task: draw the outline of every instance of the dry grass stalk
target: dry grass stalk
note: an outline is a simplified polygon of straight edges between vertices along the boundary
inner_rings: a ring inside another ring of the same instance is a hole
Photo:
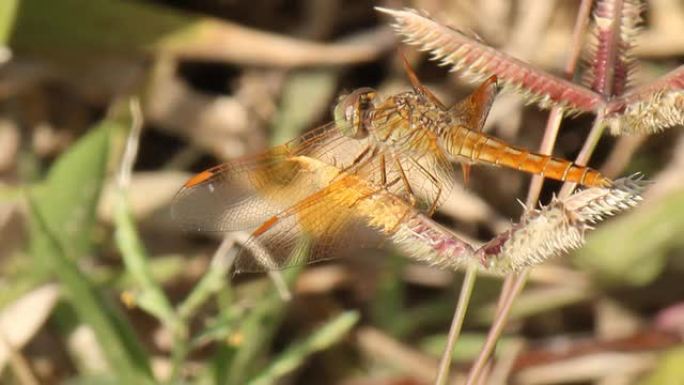
[[[529,102],[537,103],[542,108],[557,106],[576,113],[592,112],[601,117],[601,127],[610,126],[612,134],[654,133],[673,126],[684,124],[684,67],[680,67],[650,83],[629,89],[630,75],[634,66],[631,53],[643,9],[642,3],[636,0],[618,1],[599,1],[595,7],[592,31],[594,42],[588,53],[590,68],[588,76],[589,86],[574,83],[551,74],[493,48],[476,38],[437,22],[427,15],[411,9],[397,10],[382,8],[377,9],[395,18],[394,29],[404,37],[407,44],[415,45],[428,52],[443,65],[452,66],[452,70],[461,72],[467,79],[476,81],[488,76],[497,75],[504,86],[513,89]]]

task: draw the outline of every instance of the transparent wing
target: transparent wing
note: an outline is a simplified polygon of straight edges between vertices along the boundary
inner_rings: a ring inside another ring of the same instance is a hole
[[[294,265],[330,258],[344,245],[356,244],[350,224],[356,222],[373,223],[386,231],[400,223],[402,217],[397,213],[412,209],[405,202],[413,196],[425,198],[418,208],[424,210],[438,206],[453,186],[453,167],[438,146],[435,136],[427,130],[408,131],[406,145],[399,147],[380,146],[369,138],[354,139],[343,136],[332,123],[319,128],[289,143],[275,147],[260,155],[226,163],[203,172],[190,179],[176,196],[173,206],[173,215],[185,228],[209,231],[227,231],[257,227],[236,260],[236,271],[259,271],[284,268]],[[404,130],[406,122],[399,119],[387,124],[398,124]]]
[[[348,166],[355,158],[355,154],[362,152],[369,146],[368,140],[362,140],[345,137],[332,123],[318,128],[286,144],[274,147],[261,154],[225,163],[202,172],[189,179],[175,197],[172,207],[172,215],[184,228],[201,231],[231,231],[254,227],[319,190],[325,186],[309,171],[303,170],[300,162],[294,161],[293,157],[304,155],[319,159],[325,163],[343,168]]]
[[[376,159],[372,158],[365,162],[352,173],[342,172],[337,168],[311,158],[301,156],[291,159],[303,169],[310,170],[312,176],[325,185],[322,189],[263,222],[251,235],[237,258],[235,267],[237,272],[251,272],[281,269],[292,266],[331,258],[339,254],[339,250],[349,250],[350,246],[359,245],[359,234],[353,224],[372,225],[377,229],[387,233],[401,222],[408,211],[413,210],[406,203],[383,188],[369,182],[367,177],[378,172]]]
[[[407,201],[410,191],[417,196],[416,209],[431,215],[444,201],[454,187],[455,183],[455,167],[441,151],[432,151],[419,156],[414,156],[403,154],[395,155],[395,161],[391,164],[392,168],[389,171],[390,178],[401,178],[402,172],[406,177],[407,183],[403,181],[392,186],[390,191]]]

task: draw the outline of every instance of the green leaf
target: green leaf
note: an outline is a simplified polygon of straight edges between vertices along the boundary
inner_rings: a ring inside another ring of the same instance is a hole
[[[282,300],[274,288],[270,288],[267,295],[261,294],[258,302],[235,329],[235,333],[240,336],[241,342],[232,346],[225,347],[217,354],[214,366],[214,375],[215,383],[231,385],[243,385],[249,376],[264,369],[257,366],[259,356],[264,353],[285,315],[285,310],[287,303]],[[290,287],[301,270],[301,265],[282,272],[286,282]]]
[[[92,0],[63,0],[55,1],[33,0],[21,0],[13,33],[10,39],[10,46],[20,52],[64,58],[87,56],[99,53],[131,55],[151,48],[170,35],[192,25],[197,18],[185,15],[172,9],[138,1]]]
[[[66,254],[58,239],[47,226],[47,223],[34,199],[29,196],[29,203],[31,210],[31,229],[32,237],[37,244],[35,249],[43,252],[37,258],[46,264],[58,278],[64,291],[66,297],[75,310],[81,320],[92,327],[103,350],[111,365],[126,383],[144,384],[149,383],[150,373],[146,357],[129,325],[100,294],[76,265]]]
[[[87,277],[77,267],[74,257],[86,253],[90,248],[90,235],[95,219],[95,210],[106,169],[110,130],[117,126],[112,122],[103,122],[75,144],[55,162],[43,184],[30,191],[27,198],[30,210],[30,247],[38,265],[54,274],[60,282],[66,299],[73,307],[80,321],[91,326],[111,366],[124,383],[146,384],[152,382],[146,355],[125,318],[97,290]]]
[[[114,216],[116,228],[115,235],[116,243],[121,253],[127,271],[131,274],[140,290],[136,303],[139,307],[160,320],[173,336],[172,363],[172,380],[177,379],[188,350],[187,339],[188,333],[187,326],[178,316],[158,282],[154,279],[149,262],[149,257],[135,225],[125,192],[119,190]]]
[[[17,7],[19,0],[4,0],[0,2],[0,46],[5,45],[13,29],[16,15]]]
[[[275,383],[277,379],[293,371],[303,364],[304,360],[310,355],[316,352],[321,351],[336,343],[344,337],[359,320],[359,316],[358,312],[352,311],[344,313],[329,321],[310,336],[291,345],[283,352],[266,368],[260,372],[258,376],[248,383],[251,385],[266,385]]]
[[[149,261],[149,257],[142,241],[139,236],[124,192],[119,192],[119,198],[115,208],[115,238],[117,246],[121,253],[127,271],[133,278],[140,291],[136,302],[141,308],[161,321],[171,330],[176,333],[183,333],[184,326],[178,319],[170,302],[153,276]]]
[[[95,210],[104,179],[108,157],[110,131],[116,127],[115,123],[105,121],[94,128],[58,159],[49,171],[45,181],[33,189],[31,194],[34,203],[44,219],[46,225],[63,246],[66,254],[72,258],[80,257],[90,252],[92,244],[91,236],[96,217]],[[35,240],[32,238],[31,244],[34,254],[39,254],[40,250],[35,250]],[[39,232],[36,236],[43,236]]]
[[[578,266],[594,274],[600,279],[609,284],[627,283],[633,285],[646,285],[655,279],[661,272],[665,265],[668,252],[676,247],[684,245],[684,239],[681,235],[684,231],[684,192],[679,191],[657,201],[641,206],[639,210],[623,216],[600,227],[589,236],[587,244],[578,252],[573,260]]]
[[[656,367],[651,374],[646,377],[640,384],[643,385],[677,385],[682,384],[682,379],[684,379],[684,365],[681,364],[684,362],[684,347],[677,347],[663,354],[659,359]]]

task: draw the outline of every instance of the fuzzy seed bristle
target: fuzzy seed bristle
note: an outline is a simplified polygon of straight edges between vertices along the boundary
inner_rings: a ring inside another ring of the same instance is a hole
[[[513,226],[511,230],[501,234],[477,251],[478,258],[486,263],[489,270],[501,273],[516,271],[529,266],[535,265],[573,249],[583,246],[585,232],[592,229],[592,225],[618,212],[635,206],[640,200],[640,194],[646,184],[640,175],[636,174],[629,177],[616,180],[609,188],[591,188],[580,191],[564,199],[554,198],[549,205],[525,213],[519,223]]]
[[[591,39],[590,48],[585,56],[590,68],[585,77],[585,83],[593,90],[605,96],[621,95],[628,86],[636,65],[631,52],[636,35],[639,31],[639,26],[642,21],[641,15],[644,8],[643,3],[639,0],[626,0],[622,1],[608,0],[601,0],[596,5],[594,11],[594,21],[590,33]]]
[[[418,46],[421,50],[429,52],[433,60],[439,61],[441,65],[452,65],[452,71],[458,71],[471,81],[476,82],[492,75],[497,75],[504,88],[514,89],[530,103],[535,103],[544,108],[555,106],[563,107],[572,112],[595,110],[602,102],[602,95],[563,79],[559,78],[488,46],[458,30],[443,25],[433,20],[428,16],[412,9],[397,10],[375,7],[378,11],[391,15],[396,20],[392,26],[398,34],[403,36],[407,44]]]
[[[650,134],[659,132],[667,128],[684,124],[684,66],[681,66],[649,84],[631,89],[623,95],[610,101],[606,107],[606,122],[613,134]]]

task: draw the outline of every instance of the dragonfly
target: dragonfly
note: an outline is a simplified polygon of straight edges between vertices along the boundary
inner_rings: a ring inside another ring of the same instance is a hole
[[[455,184],[455,162],[460,163],[466,181],[472,165],[479,164],[504,167],[590,187],[608,187],[612,182],[598,171],[563,159],[527,151],[481,131],[499,88],[496,76],[489,77],[466,98],[452,106],[446,106],[422,83],[404,58],[405,71],[413,89],[383,98],[373,89],[364,87],[339,97],[333,111],[333,120],[289,142],[269,149],[262,153],[230,161],[198,173],[185,182],[173,201],[172,214],[185,228],[197,231],[227,231],[252,230],[236,260],[236,271],[259,271],[279,269],[329,258],[346,242],[352,242],[349,229],[353,223],[379,219],[368,212],[370,206],[376,212],[387,212],[392,207],[409,207],[429,217],[437,210]],[[379,226],[385,234],[393,234],[408,214],[393,214],[391,226]],[[407,205],[391,204],[397,199]]]

